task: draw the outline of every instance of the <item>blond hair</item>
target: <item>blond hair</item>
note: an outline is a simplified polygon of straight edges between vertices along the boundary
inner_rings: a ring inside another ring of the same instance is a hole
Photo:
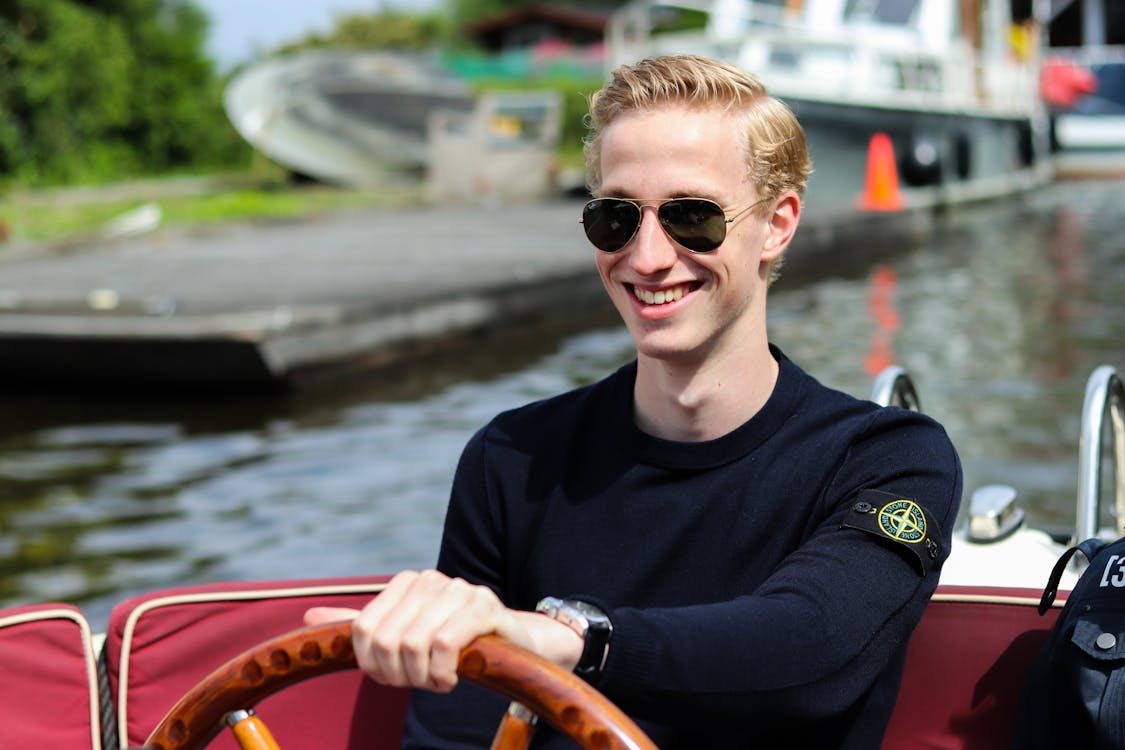
[[[591,131],[584,142],[586,182],[591,193],[596,195],[601,186],[601,153],[602,137],[607,126],[624,113],[650,110],[672,105],[744,112],[745,146],[748,174],[756,186],[766,211],[773,199],[790,189],[802,198],[812,169],[804,132],[791,110],[782,102],[769,95],[761,81],[748,71],[722,61],[694,55],[669,55],[649,58],[632,65],[623,65],[614,70],[608,83],[591,96],[587,122]],[[775,277],[780,263],[775,263],[770,279]]]

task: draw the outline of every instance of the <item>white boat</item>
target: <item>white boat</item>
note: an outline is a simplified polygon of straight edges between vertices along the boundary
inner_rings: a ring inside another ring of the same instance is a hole
[[[1071,40],[1076,46],[1053,46],[1047,49],[1043,70],[1043,92],[1051,111],[1051,145],[1055,152],[1056,171],[1063,178],[1125,177],[1125,44],[1108,44],[1105,13],[1093,3],[1082,7],[1082,37]]]
[[[693,53],[729,60],[759,75],[771,93],[788,103],[805,127],[815,168],[806,199],[815,210],[863,207],[879,209],[936,205],[993,197],[1040,185],[1050,178],[1046,109],[1038,94],[1038,66],[1033,47],[1018,51],[1012,44],[1013,21],[1008,0],[897,0],[893,2],[867,2],[860,0],[634,0],[612,18],[606,39],[611,66],[658,54]],[[870,162],[877,156],[871,139],[880,133],[890,137],[899,192],[873,194],[866,181]],[[974,8],[976,12],[962,17],[962,7]],[[685,17],[699,21],[685,30]]]
[[[235,75],[224,92],[224,107],[233,126],[252,146],[290,171],[325,182],[351,186],[376,186],[407,175],[425,175],[427,196],[436,199],[506,200],[536,198],[552,192],[553,158],[560,130],[563,97],[555,91],[494,91],[476,97],[467,83],[418,56],[382,51],[315,50],[264,60]]]
[[[1059,39],[1047,48],[1043,68],[1043,95],[1052,109],[1052,145],[1065,154],[1087,154],[1091,161],[1113,154],[1125,156],[1125,45],[1119,28],[1113,28],[1115,20],[1125,17],[1118,6],[1108,6],[1104,0],[1092,0],[1080,3],[1073,0],[1051,2],[1051,40]]]
[[[426,161],[428,119],[436,109],[469,112],[474,100],[466,84],[413,56],[384,52],[359,53],[316,50],[287,56],[266,59],[243,70],[233,78],[224,91],[224,107],[233,126],[246,141],[273,160],[298,173],[324,181],[349,185],[371,184],[391,170],[419,170]]]
[[[1058,145],[1062,150],[1083,151],[1125,151],[1125,46],[1096,46],[1076,48],[1057,48],[1052,52],[1088,70],[1094,80],[1092,92],[1078,98],[1073,107],[1058,111],[1054,116],[1054,134]]]

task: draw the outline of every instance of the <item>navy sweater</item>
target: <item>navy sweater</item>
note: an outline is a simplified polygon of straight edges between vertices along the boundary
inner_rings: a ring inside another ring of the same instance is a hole
[[[961,472],[957,455],[941,426],[925,416],[860,400],[822,386],[775,349],[781,373],[766,405],[744,425],[713,442],[683,443],[653,438],[635,427],[632,411],[635,362],[598,383],[499,415],[468,442],[456,473],[438,564],[441,571],[492,587],[508,606],[529,611],[546,594],[598,602],[615,627],[608,660],[595,686],[635,718],[661,748],[878,748],[897,694],[907,641],[936,585],[961,497]],[[445,696],[416,691],[407,720],[405,748],[487,748],[507,702],[468,684]],[[928,515],[925,547],[875,527],[883,498],[914,500]],[[574,747],[544,726],[536,739],[539,747]]]

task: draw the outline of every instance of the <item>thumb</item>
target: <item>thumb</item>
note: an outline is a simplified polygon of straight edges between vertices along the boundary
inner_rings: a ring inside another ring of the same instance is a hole
[[[345,620],[354,620],[359,613],[358,609],[331,607],[312,607],[304,612],[304,625],[314,625]]]

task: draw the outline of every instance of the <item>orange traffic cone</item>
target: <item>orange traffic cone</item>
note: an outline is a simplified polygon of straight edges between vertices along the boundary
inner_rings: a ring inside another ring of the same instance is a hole
[[[904,206],[900,191],[892,141],[888,135],[882,132],[873,134],[870,140],[864,193],[859,197],[858,206],[862,211],[895,211],[902,210]]]

